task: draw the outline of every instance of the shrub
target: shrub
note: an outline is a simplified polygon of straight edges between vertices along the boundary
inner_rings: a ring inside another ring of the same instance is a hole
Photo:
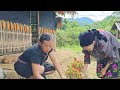
[[[66,73],[67,78],[72,79],[82,79],[82,74],[81,76],[82,70],[81,69],[83,68],[83,64],[79,59],[78,61],[75,57],[75,59],[69,66],[68,64],[68,68],[65,73]]]

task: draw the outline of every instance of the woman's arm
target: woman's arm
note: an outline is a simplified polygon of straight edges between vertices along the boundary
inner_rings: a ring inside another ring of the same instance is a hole
[[[82,51],[84,54],[84,64],[83,71],[82,69],[83,75],[81,76],[85,77],[86,76],[86,72],[88,68],[88,66],[91,62],[90,59],[90,55],[88,51],[84,50]]]
[[[33,78],[36,79],[44,79],[41,75],[44,71],[44,66],[40,65],[41,64],[32,63]]]
[[[106,73],[106,72],[110,65],[111,64],[119,58],[119,54],[117,48],[118,45],[119,47],[116,37],[112,35],[112,34],[108,32],[104,32],[106,37],[107,37],[107,42],[103,41],[104,40],[99,41],[102,46],[101,50],[102,50],[104,54],[105,52],[105,56],[108,57],[109,57],[108,63],[106,65],[101,71],[101,75],[99,76],[103,77]]]
[[[65,77],[60,65],[60,64],[57,59],[54,51],[53,50],[50,54],[49,52],[49,56],[55,67],[59,74],[62,79],[63,79],[67,78]]]
[[[110,63],[107,63],[105,67],[101,70],[100,77],[103,77],[106,73],[107,70],[110,65]]]

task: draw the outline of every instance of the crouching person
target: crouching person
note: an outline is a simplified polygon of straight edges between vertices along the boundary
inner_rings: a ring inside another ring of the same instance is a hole
[[[88,63],[89,64],[91,63],[90,56],[94,56],[92,57],[96,58],[97,63],[96,72],[98,77],[102,79],[119,79],[120,77],[120,43],[114,35],[113,36],[110,32],[103,30],[99,30],[94,29],[90,30],[81,34],[80,35],[79,37],[80,45],[83,49],[84,57],[84,66],[83,70],[85,74],[86,72],[88,67]]]
[[[55,53],[53,49],[54,44],[52,36],[47,34],[42,34],[40,38],[38,43],[33,45],[34,46],[29,47],[26,51],[25,50],[21,56],[19,56],[17,61],[14,65],[14,68],[18,75],[19,75],[26,78],[31,79],[46,79],[46,75],[53,73],[55,70],[55,68],[58,72],[61,78],[62,79],[66,79],[66,75],[65,77],[61,69],[61,67],[58,61],[57,60]],[[53,64],[53,65],[45,61],[48,59],[48,55],[49,56]]]

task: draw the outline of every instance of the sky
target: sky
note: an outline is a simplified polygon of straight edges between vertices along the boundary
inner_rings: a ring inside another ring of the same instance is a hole
[[[99,21],[103,20],[106,16],[110,16],[113,12],[114,11],[77,11],[78,14],[74,15],[73,19],[74,18],[79,18],[84,17],[88,17],[95,21]],[[72,18],[71,15],[66,14],[64,18]]]

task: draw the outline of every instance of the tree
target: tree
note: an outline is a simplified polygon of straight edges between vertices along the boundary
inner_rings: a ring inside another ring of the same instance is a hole
[[[66,19],[63,20],[63,26],[59,31],[58,29],[57,36],[57,46],[61,47],[65,47],[66,45],[70,45],[71,47],[76,45],[77,47],[79,44],[79,40],[78,38],[80,33],[82,33],[90,29],[103,29],[109,31],[114,34],[115,34],[115,31],[111,30],[111,29],[113,25],[116,21],[120,21],[120,17],[117,17],[113,15],[109,15],[111,16],[107,16],[104,20],[100,21],[97,21],[92,24],[93,25],[88,25],[80,26],[78,22],[76,21],[69,21]]]

